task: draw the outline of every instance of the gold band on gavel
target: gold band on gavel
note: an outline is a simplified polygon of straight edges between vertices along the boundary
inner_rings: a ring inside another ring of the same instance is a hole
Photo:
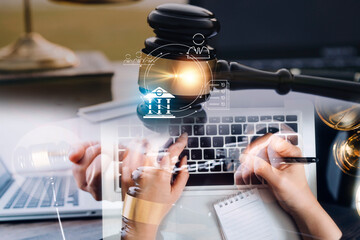
[[[158,225],[160,224],[165,213],[167,209],[167,204],[158,203],[145,200],[133,197],[127,194],[125,196],[123,208],[123,216],[130,220],[147,224],[151,224]]]
[[[212,73],[215,68],[217,60],[216,59],[202,60],[201,61],[195,60],[179,60],[156,57],[142,53],[139,71],[139,77],[138,81],[139,87],[152,91],[158,87],[162,88],[176,96],[199,96],[209,94],[211,89]]]

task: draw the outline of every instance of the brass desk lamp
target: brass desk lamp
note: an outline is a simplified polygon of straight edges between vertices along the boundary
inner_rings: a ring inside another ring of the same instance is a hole
[[[30,0],[23,0],[24,12],[25,33],[17,40],[4,48],[0,49],[0,71],[24,71],[39,70],[56,69],[76,66],[79,62],[74,52],[69,49],[50,42],[37,33],[33,32],[31,18]]]
[[[23,0],[24,10],[25,33],[19,39],[7,46],[0,49],[0,71],[14,72],[15,71],[32,71],[39,70],[58,69],[72,67],[78,65],[79,61],[74,52],[67,48],[50,42],[37,33],[33,32],[31,18],[30,0]],[[132,3],[140,0],[50,0],[57,3],[99,4],[124,3]]]

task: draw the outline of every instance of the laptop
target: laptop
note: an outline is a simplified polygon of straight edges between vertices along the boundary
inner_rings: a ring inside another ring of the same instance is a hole
[[[305,75],[312,75],[359,81],[360,74],[356,74],[360,68],[360,31],[357,18],[360,1],[354,1],[347,3],[340,1],[328,1],[314,0],[308,3],[301,1],[288,1],[284,0],[270,1],[248,1],[226,0],[221,2],[214,0],[190,0],[189,3],[208,9],[214,13],[221,25],[220,33],[210,40],[209,44],[216,49],[218,59],[237,61],[248,66],[266,70],[277,70],[281,68],[295,69],[294,74],[301,73]]]
[[[229,108],[220,110],[204,106],[206,117],[191,116],[180,119],[170,119],[165,131],[161,133],[148,129],[136,115],[125,117],[102,125],[101,136],[102,150],[114,159],[114,165],[111,171],[103,172],[103,196],[121,202],[121,191],[118,152],[125,150],[121,146],[128,145],[134,138],[146,138],[153,144],[160,148],[172,144],[182,132],[187,132],[189,136],[188,144],[181,155],[188,155],[188,161],[190,177],[181,197],[161,224],[157,239],[217,239],[221,239],[221,230],[218,225],[213,206],[215,202],[239,191],[239,189],[256,188],[260,189],[261,196],[266,206],[267,211],[276,227],[276,233],[277,239],[301,239],[292,220],[279,206],[270,192],[266,183],[257,181],[243,186],[236,186],[234,182],[234,173],[239,164],[238,158],[247,145],[259,137],[269,132],[276,134],[302,149],[304,156],[315,156],[314,110],[311,102],[304,100],[304,96],[295,94],[291,98],[279,96],[271,91],[247,91],[228,92],[231,99]],[[105,236],[119,232],[119,226],[121,222],[121,215],[116,219],[103,212],[103,232]],[[316,197],[316,164],[305,165],[307,179],[313,193]],[[229,159],[224,164],[221,159]],[[257,100],[255,96],[260,96]],[[295,96],[295,100],[291,100]]]
[[[0,221],[30,220],[62,218],[72,218],[81,217],[102,216],[101,203],[95,201],[89,193],[79,190],[73,177],[71,171],[61,172],[53,174],[46,174],[46,173],[23,176],[18,175],[14,176],[6,167],[4,163],[0,160]]]

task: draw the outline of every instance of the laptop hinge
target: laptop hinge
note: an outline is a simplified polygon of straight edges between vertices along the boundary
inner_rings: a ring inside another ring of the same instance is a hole
[[[14,179],[11,179],[7,181],[0,190],[0,199],[10,187],[14,181]]]

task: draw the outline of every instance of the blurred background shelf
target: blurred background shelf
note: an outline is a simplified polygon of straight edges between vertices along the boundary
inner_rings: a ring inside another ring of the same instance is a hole
[[[32,0],[32,9],[33,23],[36,31],[42,34],[47,40],[72,49],[80,51],[83,50],[96,49],[103,52],[111,60],[120,60],[125,59],[125,54],[130,54],[134,57],[136,52],[143,48],[143,41],[153,34],[150,28],[145,23],[149,12],[154,8],[160,4],[169,1],[163,0],[145,0],[129,5],[98,5],[94,6],[90,5],[58,4],[44,0]],[[0,47],[4,46],[15,40],[23,30],[23,22],[22,1],[6,0],[1,0],[0,7]],[[176,0],[171,2],[185,3],[185,0]]]

